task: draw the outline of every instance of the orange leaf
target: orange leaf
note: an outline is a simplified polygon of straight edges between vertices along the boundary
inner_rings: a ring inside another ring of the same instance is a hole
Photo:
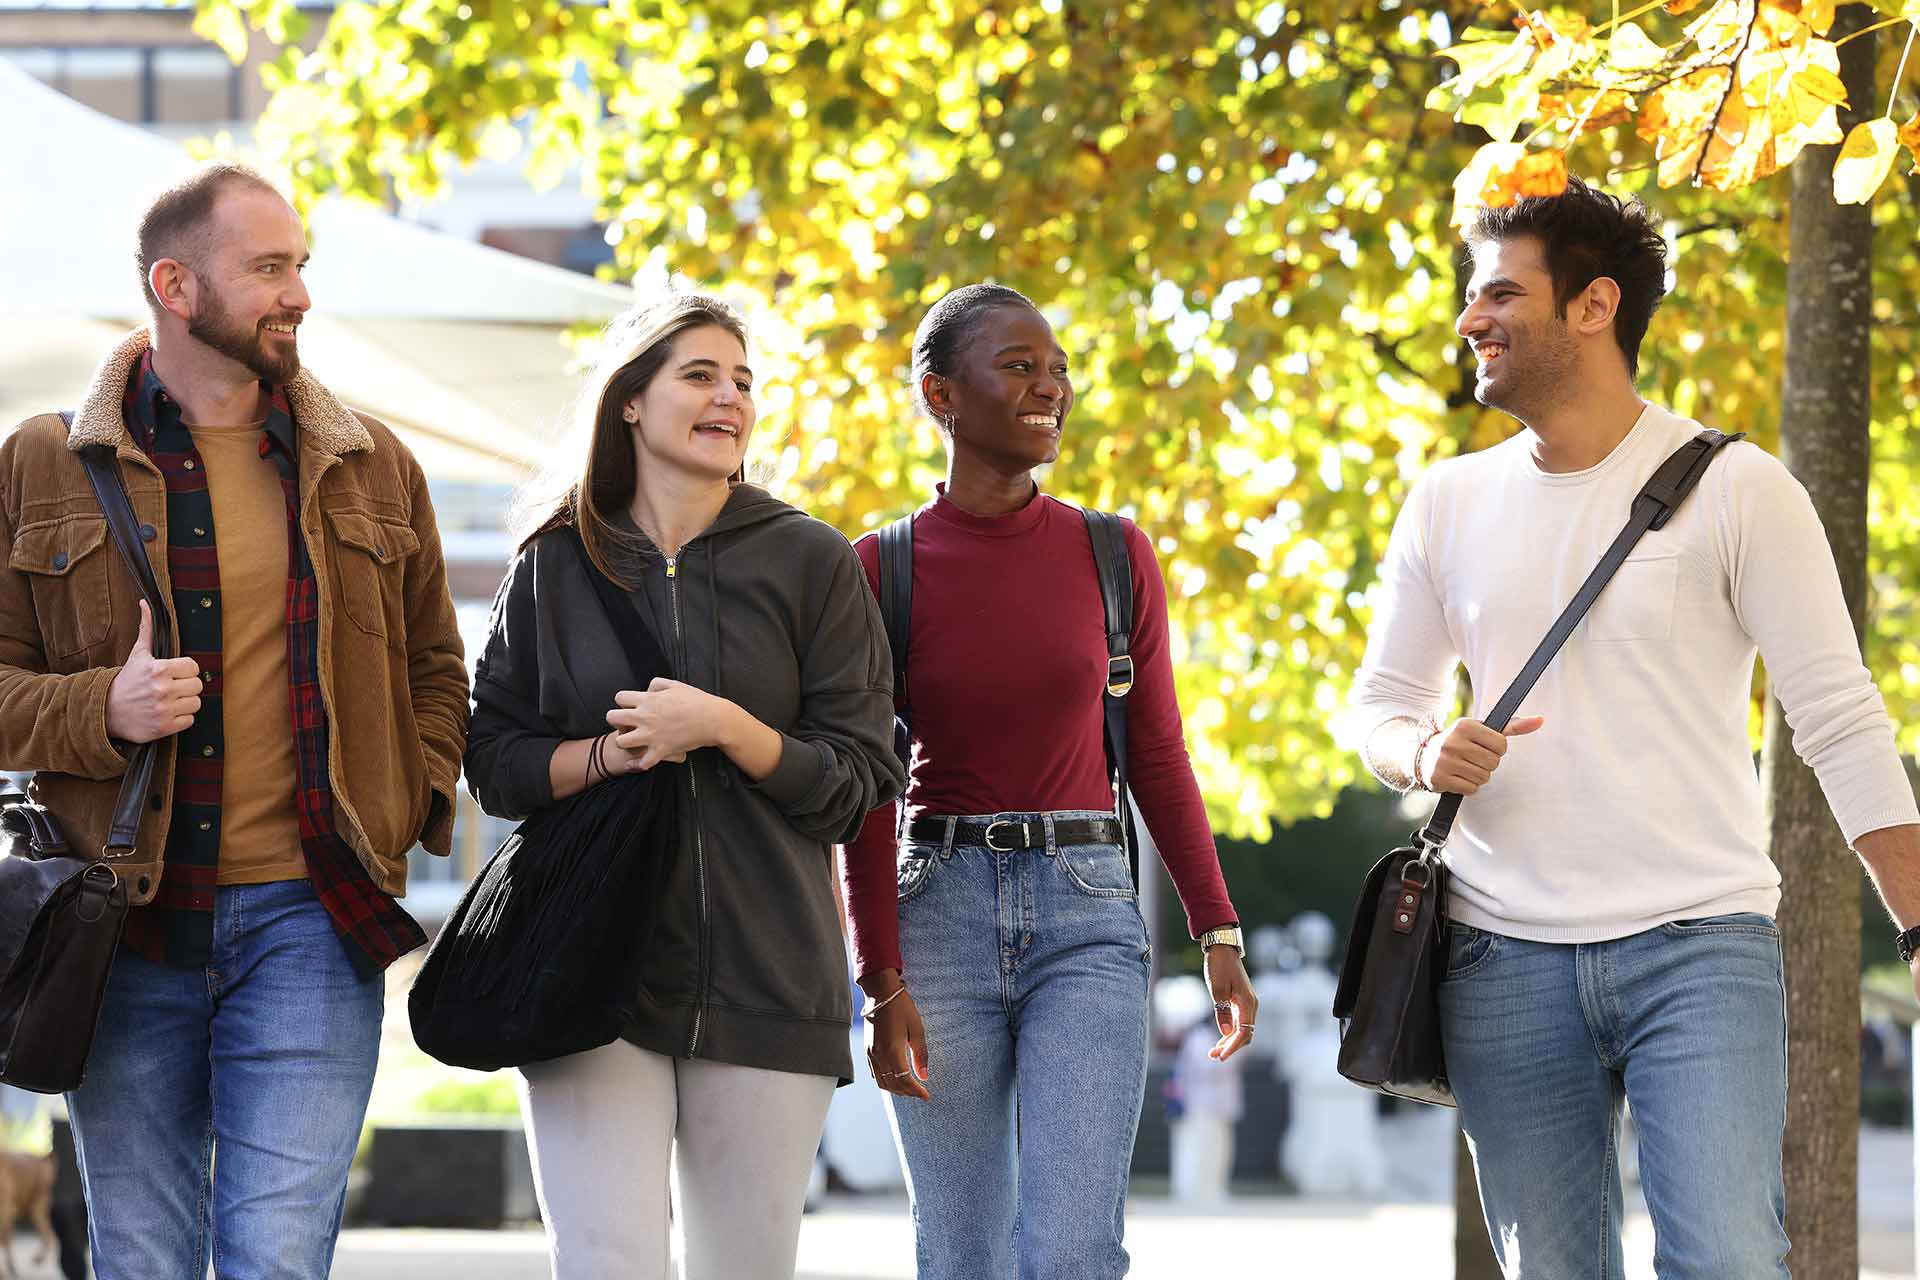
[[[1599,94],[1583,94],[1566,96],[1542,95],[1539,104],[1539,118],[1571,127],[1585,117],[1580,132],[1591,133],[1623,123],[1632,118],[1631,99],[1623,90],[1612,90]]]
[[[1896,133],[1896,140],[1907,148],[1914,158],[1916,165],[1920,167],[1920,111],[1916,111],[1913,117],[1903,124],[1898,126]]]
[[[1702,0],[1666,0],[1664,7],[1669,14],[1677,16],[1685,14],[1698,6]]]
[[[1484,192],[1486,203],[1493,207],[1503,207],[1525,197],[1558,195],[1566,189],[1568,174],[1565,153],[1550,150],[1531,152],[1522,157],[1517,164],[1505,172],[1495,173]]]

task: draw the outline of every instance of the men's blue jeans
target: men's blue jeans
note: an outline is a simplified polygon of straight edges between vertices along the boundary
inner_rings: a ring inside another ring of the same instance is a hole
[[[358,976],[307,880],[218,888],[211,962],[203,967],[159,966],[123,947],[115,962],[84,1084],[67,1096],[90,1215],[94,1266],[98,1280],[193,1279],[205,1275],[210,1255],[218,1277],[325,1280],[338,1234],[349,1167],[359,1136],[377,1059],[384,983]]]
[[[1782,1153],[1786,1098],[1786,1026],[1779,937],[1774,921],[1757,914],[1675,921],[1629,937],[1578,945],[1529,942],[1455,923],[1448,930],[1448,968],[1440,998],[1447,1068],[1474,1157],[1489,1234],[1508,1280],[1618,1280],[1623,1275],[1618,1137],[1623,1099],[1630,1104],[1639,1136],[1641,1184],[1655,1231],[1655,1272],[1663,1280],[1774,1280],[1787,1276]]]
[[[906,981],[927,1026],[931,1102],[886,1095],[907,1172],[915,1229],[919,1280],[1107,1280],[1127,1274],[1128,1258],[1122,1244],[1124,1199],[1144,1088],[1148,1035],[1148,941],[1124,851],[1117,845],[1059,846],[1049,817],[1013,814],[1046,823],[1046,848],[1006,853],[970,845],[907,844],[899,866],[900,934]],[[1101,813],[1062,810],[1051,817],[1088,819]]]

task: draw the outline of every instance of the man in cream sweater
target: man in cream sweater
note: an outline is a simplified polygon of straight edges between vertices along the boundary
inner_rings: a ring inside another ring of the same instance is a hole
[[[1397,520],[1382,575],[1384,592],[1354,696],[1369,766],[1388,785],[1467,795],[1446,854],[1454,877],[1441,1004],[1448,1072],[1474,1152],[1489,1231],[1506,1276],[1561,1280],[1622,1275],[1617,1147],[1623,1099],[1639,1125],[1642,1180],[1666,1277],[1787,1277],[1781,1156],[1786,1084],[1784,991],[1775,911],[1780,898],[1746,726],[1756,651],[1848,842],[1864,859],[1901,929],[1920,921],[1920,821],[1882,702],[1860,657],[1825,534],[1803,488],[1775,458],[1747,442],[1724,447],[1670,523],[1643,538],[1502,735],[1473,717],[1441,722],[1463,662],[1482,716],[1515,676],[1623,524],[1639,487],[1700,425],[1640,399],[1634,384],[1639,345],[1664,289],[1665,247],[1649,213],[1572,180],[1564,194],[1483,212],[1468,236],[1475,266],[1457,328],[1478,357],[1477,399],[1514,415],[1527,428],[1495,448],[1439,463],[1417,482]]]

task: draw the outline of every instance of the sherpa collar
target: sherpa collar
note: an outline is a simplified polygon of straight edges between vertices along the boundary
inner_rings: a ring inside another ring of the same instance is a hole
[[[123,405],[128,380],[152,341],[147,329],[134,331],[102,361],[68,434],[66,447],[76,451],[93,445],[130,446],[134,443],[125,423]],[[303,447],[334,456],[373,449],[374,442],[365,425],[304,369],[284,388]]]

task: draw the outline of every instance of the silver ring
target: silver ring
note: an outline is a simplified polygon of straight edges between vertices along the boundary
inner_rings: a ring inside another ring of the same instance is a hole
[[[1212,1005],[1215,1011],[1226,1011],[1232,1008],[1231,1002],[1216,1002]]]

